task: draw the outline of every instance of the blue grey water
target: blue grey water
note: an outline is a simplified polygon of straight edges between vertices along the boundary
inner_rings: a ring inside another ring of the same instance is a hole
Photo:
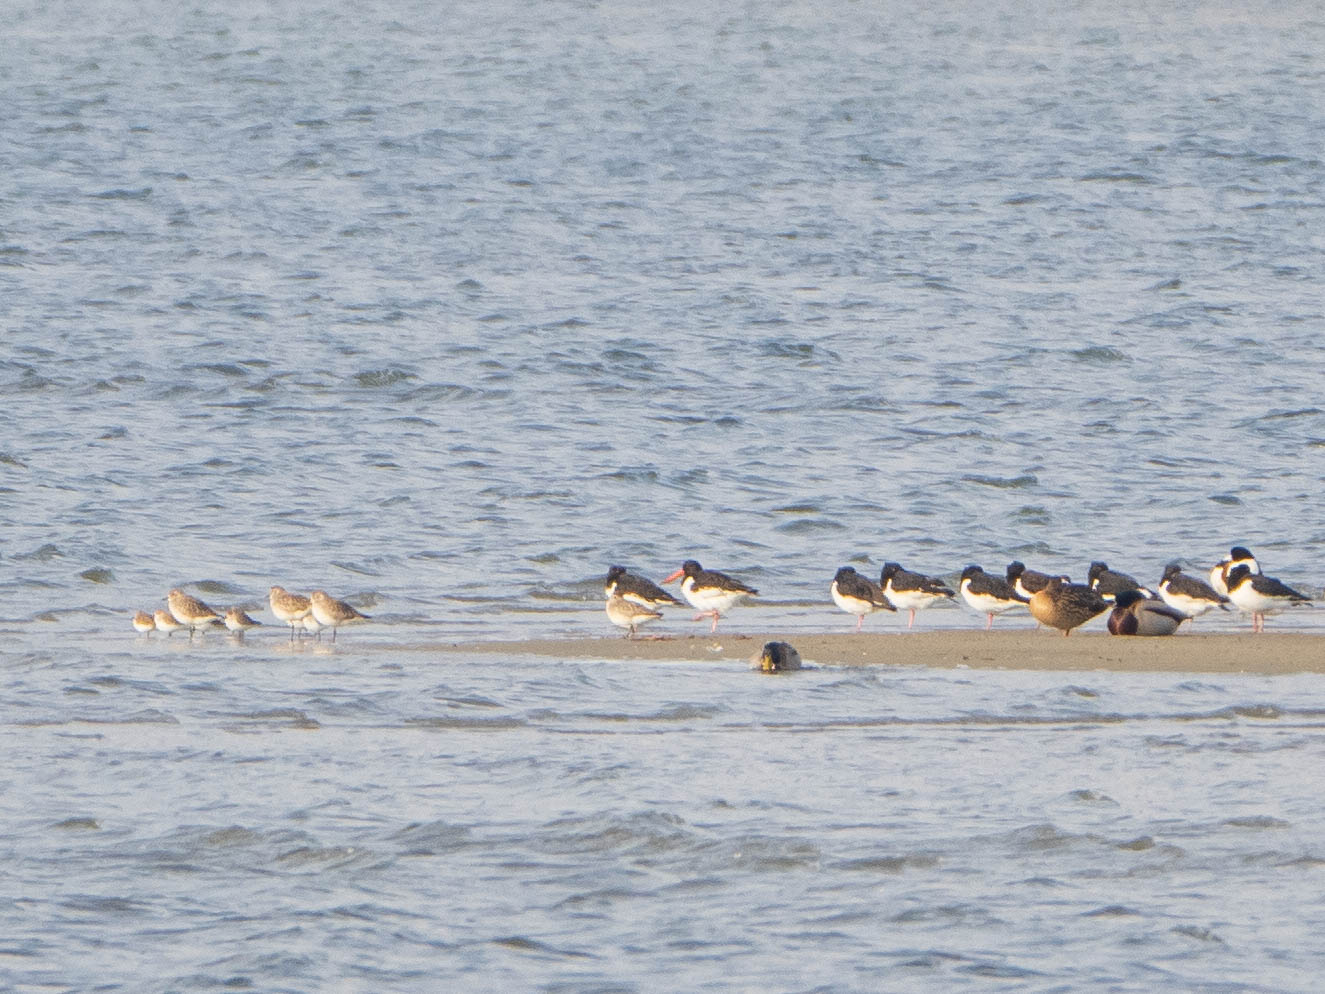
[[[1168,561],[1206,568],[1233,544],[1250,545],[1270,573],[1318,595],[1325,524],[1325,21],[1315,5],[918,3],[649,5],[518,1],[184,4],[13,4],[0,54],[0,737],[7,760],[0,797],[0,988],[27,991],[713,990],[1316,991],[1324,958],[1323,679],[816,669],[771,680],[707,659],[667,665],[453,654],[423,647],[454,640],[613,633],[601,609],[601,574],[618,561],[659,579],[689,556],[743,577],[764,595],[725,624],[804,630],[851,626],[826,598],[837,565],[875,572],[886,559],[949,577],[971,561],[999,571],[1011,559],[1080,577],[1094,558],[1153,582]],[[176,585],[261,618],[269,584],[328,589],[376,616],[336,642],[135,636],[127,620]],[[927,612],[930,627],[975,627],[981,619],[957,607]],[[1270,629],[1320,631],[1319,611],[1273,616]],[[1232,614],[1197,624],[1230,631],[1247,623]]]

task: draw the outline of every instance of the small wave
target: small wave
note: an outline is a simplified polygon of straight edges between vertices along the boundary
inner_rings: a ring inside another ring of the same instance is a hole
[[[1116,844],[1117,849],[1129,851],[1146,851],[1155,848],[1156,844],[1152,836],[1141,836]]]
[[[408,825],[391,836],[391,840],[399,844],[406,855],[436,855],[441,853],[454,851],[468,844],[471,840],[471,833],[468,828],[451,824],[443,821],[432,821]]]
[[[115,717],[79,716],[68,718],[36,718],[16,721],[17,725],[29,727],[50,726],[57,726],[69,724],[84,724],[108,726],[124,726],[144,724],[150,725],[181,724],[173,714],[156,709],[150,708]]]
[[[458,384],[442,383],[431,383],[422,385],[405,393],[403,399],[408,401],[439,402],[468,400],[484,396],[498,398],[507,395],[504,391],[486,392]]]
[[[962,481],[999,489],[1025,489],[1039,485],[1038,477],[1033,474],[1024,474],[1020,476],[1009,478],[972,474],[968,474],[961,477]]]
[[[908,869],[928,869],[939,865],[939,858],[935,855],[926,853],[906,856],[872,857],[845,860],[832,864],[832,868],[849,872],[859,872],[899,874]]]
[[[587,853],[616,852],[638,856],[656,855],[681,850],[690,850],[701,843],[701,839],[682,818],[669,813],[645,811],[627,815],[610,815],[563,818],[547,823],[534,838],[534,844],[539,850],[560,855]]]
[[[592,720],[615,722],[673,722],[715,718],[725,710],[716,705],[678,704],[650,713],[633,714],[622,712],[593,712],[583,713],[580,717]]]
[[[801,503],[781,507],[773,508],[773,513],[798,514],[814,514],[821,513],[822,509],[818,504],[808,503]]]
[[[338,867],[376,857],[367,851],[353,846],[303,846],[277,855],[276,862],[285,866],[298,868],[331,866]]]
[[[1282,819],[1266,815],[1254,816],[1236,817],[1227,819],[1220,824],[1224,827],[1242,829],[1269,830],[1278,830],[1292,828],[1291,823]]]
[[[47,543],[32,552],[11,554],[10,559],[18,561],[28,561],[45,562],[64,557],[64,553],[55,545],[51,543]]]
[[[403,727],[435,731],[500,731],[528,727],[528,722],[523,719],[512,717],[474,718],[447,716],[405,719]]]
[[[1143,185],[1153,185],[1155,181],[1153,178],[1140,173],[1125,171],[1103,170],[1089,173],[1081,177],[1080,182],[1104,182]]]
[[[246,594],[245,589],[227,581],[208,579],[204,579],[195,582],[193,585],[200,593],[216,595],[239,596]]]
[[[1027,206],[1047,202],[1052,198],[1042,194],[1032,194],[1028,193],[1015,195],[1004,199],[1001,203],[1006,206]]]
[[[75,895],[61,902],[63,907],[75,910],[109,916],[136,916],[146,914],[152,910],[151,905],[145,902],[121,897],[93,895]]]
[[[379,389],[393,386],[399,383],[409,381],[417,378],[416,374],[403,370],[392,368],[364,371],[354,375],[353,380],[359,386],[366,389]]]
[[[519,935],[499,938],[491,940],[495,945],[522,952],[534,953],[562,958],[583,959],[595,959],[595,954],[585,951],[560,948]]]
[[[1042,972],[1005,963],[974,963],[955,968],[960,972],[976,976],[1002,980],[1016,980],[1044,976]]]
[[[1130,361],[1129,357],[1123,352],[1115,348],[1107,346],[1092,346],[1085,348],[1071,351],[1071,356],[1078,361],[1090,364],[1099,364]]]
[[[152,194],[152,187],[144,187],[136,189],[111,189],[90,195],[93,199],[110,200],[145,200],[150,198]]]
[[[1173,933],[1200,941],[1222,945],[1226,945],[1225,941],[1210,929],[1191,925],[1181,925],[1170,929]]]
[[[1122,905],[1109,905],[1081,913],[1083,917],[1141,917],[1141,911]]]
[[[803,518],[778,524],[773,530],[783,533],[795,535],[808,534],[825,531],[844,531],[848,527],[835,519],[821,518]]]
[[[317,729],[321,727],[320,723],[301,710],[292,708],[272,709],[228,714],[224,716],[229,719],[254,724],[273,724],[296,729]]]
[[[1117,802],[1107,795],[1094,790],[1084,788],[1071,791],[1067,796],[1070,800],[1082,803],[1097,804],[1112,806],[1117,806]]]
[[[100,824],[95,818],[88,816],[68,818],[53,824],[52,828],[63,830],[83,830],[98,831],[102,828]]]

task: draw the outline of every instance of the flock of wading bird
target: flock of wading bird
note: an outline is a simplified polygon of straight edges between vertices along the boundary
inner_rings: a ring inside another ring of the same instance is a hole
[[[985,631],[991,628],[995,615],[1025,608],[1038,623],[1061,630],[1064,635],[1112,607],[1107,626],[1113,635],[1165,636],[1174,634],[1182,623],[1213,609],[1236,609],[1251,615],[1252,632],[1263,632],[1265,616],[1292,606],[1311,604],[1310,598],[1264,573],[1251,551],[1239,545],[1210,570],[1209,582],[1183,573],[1180,565],[1169,564],[1154,591],[1099,561],[1090,564],[1086,584],[1073,584],[1068,576],[1034,572],[1016,560],[1008,565],[1005,576],[990,575],[977,565],[967,566],[960,575],[959,594],[968,605],[987,616]],[[857,617],[855,631],[860,632],[866,615],[878,611],[909,611],[907,628],[914,626],[916,611],[955,598],[958,593],[937,578],[909,571],[892,562],[884,564],[878,584],[845,565],[838,570],[830,587],[831,600],[842,610]],[[662,618],[660,608],[683,603],[648,579],[628,572],[623,566],[611,566],[605,580],[606,614],[631,639],[641,625]],[[693,619],[712,618],[711,633],[724,612],[759,591],[723,573],[705,569],[692,559],[662,581],[666,584],[681,579],[681,595],[699,612]]]
[[[230,606],[222,614],[199,599],[176,588],[171,590],[164,599],[167,607],[153,612],[137,611],[133,619],[133,627],[142,634],[157,630],[167,634],[188,627],[191,640],[196,632],[210,628],[224,627],[240,639],[247,630],[262,625],[237,606]],[[320,640],[322,628],[331,628],[333,643],[339,627],[369,620],[371,616],[363,614],[346,602],[334,598],[321,590],[314,590],[308,596],[292,593],[275,584],[269,589],[269,609],[277,619],[290,626],[292,641],[297,635],[313,634]]]

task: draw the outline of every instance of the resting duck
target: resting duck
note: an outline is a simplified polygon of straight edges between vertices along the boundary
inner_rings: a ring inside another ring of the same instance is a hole
[[[1189,616],[1183,611],[1156,600],[1148,598],[1139,590],[1124,590],[1116,595],[1114,608],[1108,619],[1108,631],[1114,635],[1137,636],[1163,636],[1172,635],[1183,621],[1189,620]]]

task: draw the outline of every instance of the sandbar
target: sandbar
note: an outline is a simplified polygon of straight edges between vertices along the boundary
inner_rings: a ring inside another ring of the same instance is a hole
[[[575,659],[666,661],[747,660],[767,641],[780,640],[792,643],[807,663],[822,666],[866,666],[881,665],[1022,670],[1281,674],[1294,673],[1325,673],[1325,635],[1294,632],[1251,634],[1183,632],[1166,638],[1121,637],[1095,632],[1074,632],[1069,638],[1048,629],[1036,631],[941,631],[874,634],[753,633],[630,639],[620,637],[527,639],[508,641],[476,641],[416,647],[454,652],[542,656]]]

